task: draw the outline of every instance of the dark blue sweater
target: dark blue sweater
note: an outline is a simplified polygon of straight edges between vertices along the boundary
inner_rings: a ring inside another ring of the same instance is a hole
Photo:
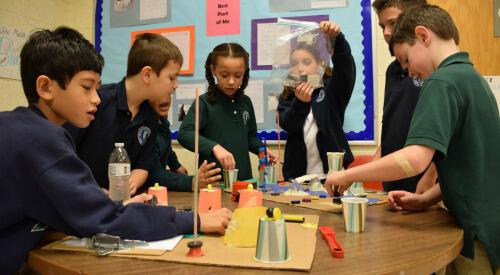
[[[193,213],[177,212],[174,207],[154,207],[149,205],[134,203],[125,207],[109,199],[100,189],[87,165],[77,157],[70,135],[61,127],[46,119],[36,107],[19,107],[13,111],[0,113],[0,123],[2,130],[0,134],[0,178],[2,182],[0,186],[0,250],[4,251],[0,260],[0,274],[12,274],[22,265],[28,253],[44,235],[46,226],[65,233],[79,237],[89,237],[99,233],[107,233],[129,239],[137,239],[149,241],[168,238],[179,234],[190,233],[193,229]]]
[[[159,120],[158,133],[156,138],[155,157],[154,155],[153,167],[148,176],[146,183],[140,189],[145,191],[150,187],[157,183],[168,188],[168,191],[177,191],[188,192],[192,191],[192,177],[184,174],[176,173],[175,171],[182,166],[179,162],[176,154],[172,148],[170,124],[166,117],[164,117]],[[165,169],[166,165],[169,167],[170,171]]]
[[[403,148],[405,144],[411,121],[419,96],[422,83],[408,75],[408,71],[402,68],[399,62],[395,60],[388,67],[386,73],[386,78],[384,102],[381,137],[381,156],[383,157]],[[415,192],[417,184],[423,174],[424,173],[408,178],[392,181],[387,181],[383,183],[384,191],[403,190],[411,192]]]
[[[286,179],[302,176],[306,173],[307,165],[307,152],[304,140],[303,127],[311,108],[318,128],[318,133],[316,137],[316,141],[322,162],[324,172],[328,173],[328,167],[327,152],[345,151],[344,164],[346,168],[354,159],[343,130],[344,114],[352,93],[355,81],[356,73],[355,65],[349,45],[342,32],[336,38],[332,60],[334,67],[334,73],[325,83],[325,87],[315,89],[312,96],[311,102],[307,103],[302,102],[292,94],[286,99],[281,98],[278,107],[278,111],[280,115],[280,125],[288,134],[285,152],[285,159],[283,169],[283,174]]]

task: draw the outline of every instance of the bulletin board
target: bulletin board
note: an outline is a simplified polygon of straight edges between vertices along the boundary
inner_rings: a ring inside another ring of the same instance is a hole
[[[204,66],[206,58],[211,50],[220,43],[233,42],[241,44],[250,54],[251,73],[249,85],[245,92],[252,100],[256,114],[259,137],[274,141],[278,138],[275,106],[282,87],[273,87],[268,80],[271,74],[270,66],[263,64],[254,65],[259,54],[258,47],[269,50],[262,41],[273,37],[255,33],[260,24],[276,22],[277,18],[305,18],[311,21],[327,19],[338,22],[350,46],[356,65],[356,81],[352,97],[346,110],[344,128],[349,141],[373,142],[375,137],[374,130],[374,102],[372,48],[372,25],[370,0],[227,0],[185,0],[181,1],[163,0],[96,0],[95,39],[96,47],[104,57],[106,62],[102,76],[102,83],[119,82],[126,75],[127,56],[133,34],[149,31],[160,33],[174,41],[171,30],[187,28],[195,33],[186,45],[194,45],[194,50],[181,49],[181,53],[190,55],[185,60],[194,63],[186,65],[189,69],[182,68],[179,87],[173,96],[169,119],[174,139],[181,122],[179,120],[193,102],[195,88],[199,88],[202,94],[206,91],[207,85],[204,75]],[[280,138],[286,140],[286,132],[281,131]],[[127,22],[125,13],[129,14]]]

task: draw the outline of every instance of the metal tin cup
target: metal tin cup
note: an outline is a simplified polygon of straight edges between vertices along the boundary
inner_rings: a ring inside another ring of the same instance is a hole
[[[274,165],[267,165],[269,166],[265,166],[265,175],[264,173],[265,178],[265,182],[268,184],[273,184],[277,183],[276,172],[275,174],[276,168],[276,166]]]
[[[368,203],[368,199],[364,198],[352,197],[345,197],[341,199],[342,203],[343,210],[344,222],[346,232],[358,233],[364,231],[365,227],[366,211]]]
[[[259,219],[258,237],[255,256],[254,259],[261,262],[268,263],[280,263],[288,261],[291,258],[289,253],[287,239],[285,219],[280,214],[280,217],[276,219],[263,216]]]
[[[328,164],[329,168],[329,172],[335,171],[339,171],[343,169],[343,166],[344,152],[327,152]]]
[[[237,180],[238,170],[239,169],[228,170],[224,169],[223,171],[223,175],[224,185],[226,190],[232,190],[232,186],[235,181]]]

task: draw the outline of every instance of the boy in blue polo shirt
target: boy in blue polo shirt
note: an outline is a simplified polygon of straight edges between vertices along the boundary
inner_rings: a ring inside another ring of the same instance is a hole
[[[326,184],[327,190],[331,193],[333,184],[345,187],[355,181],[376,180],[392,180],[415,175],[423,171],[434,160],[441,182],[423,194],[415,194],[404,191],[394,191],[389,193],[389,202],[393,208],[415,210],[424,209],[442,198],[450,213],[464,230],[464,245],[461,254],[455,261],[456,271],[466,273],[473,270],[479,274],[500,274],[500,220],[496,217],[500,211],[500,201],[497,196],[500,192],[500,120],[497,103],[486,81],[473,67],[466,52],[460,52],[458,46],[459,38],[457,29],[449,13],[436,6],[425,5],[408,9],[400,15],[394,27],[391,40],[395,55],[401,63],[409,68],[409,74],[425,81],[412,120],[406,143],[406,147],[371,163],[329,175]]]
[[[81,34],[71,28],[61,27],[53,31],[43,30],[33,33],[26,42],[21,52],[21,76],[24,91],[30,107],[18,107],[13,111],[0,113],[0,177],[3,181],[0,185],[0,250],[4,251],[0,260],[0,274],[13,274],[20,268],[30,250],[34,248],[44,235],[47,227],[78,237],[90,237],[98,233],[105,233],[129,239],[139,239],[149,241],[168,238],[180,234],[193,233],[193,212],[178,212],[172,207],[156,207],[138,203],[150,199],[149,195],[143,194],[121,204],[110,200],[100,189],[87,165],[77,157],[71,137],[60,125],[67,122],[79,127],[87,127],[94,118],[100,99],[97,93],[100,82],[100,75],[104,62],[103,58]],[[223,233],[232,213],[228,209],[223,209],[210,214],[200,216],[200,231]]]
[[[177,80],[178,73],[183,62],[180,50],[172,43],[160,34],[145,33],[137,36],[129,52],[126,78],[117,83],[102,85],[99,91],[101,103],[95,115],[95,119],[88,128],[80,129],[65,125],[66,129],[72,134],[79,156],[90,168],[99,185],[104,189],[109,189],[108,170],[108,162],[115,143],[120,142],[124,144],[131,161],[131,173],[129,182],[130,194],[134,194],[145,182],[153,166],[154,150],[158,127],[156,114],[147,101],[162,102],[169,95],[172,83]]]

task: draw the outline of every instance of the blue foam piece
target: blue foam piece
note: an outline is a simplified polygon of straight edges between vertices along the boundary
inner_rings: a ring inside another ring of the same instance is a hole
[[[284,191],[288,190],[288,187],[287,186],[283,186],[276,184],[266,184],[266,188],[272,191]]]
[[[328,196],[328,193],[323,191],[309,191],[308,193],[312,195],[321,196]]]

